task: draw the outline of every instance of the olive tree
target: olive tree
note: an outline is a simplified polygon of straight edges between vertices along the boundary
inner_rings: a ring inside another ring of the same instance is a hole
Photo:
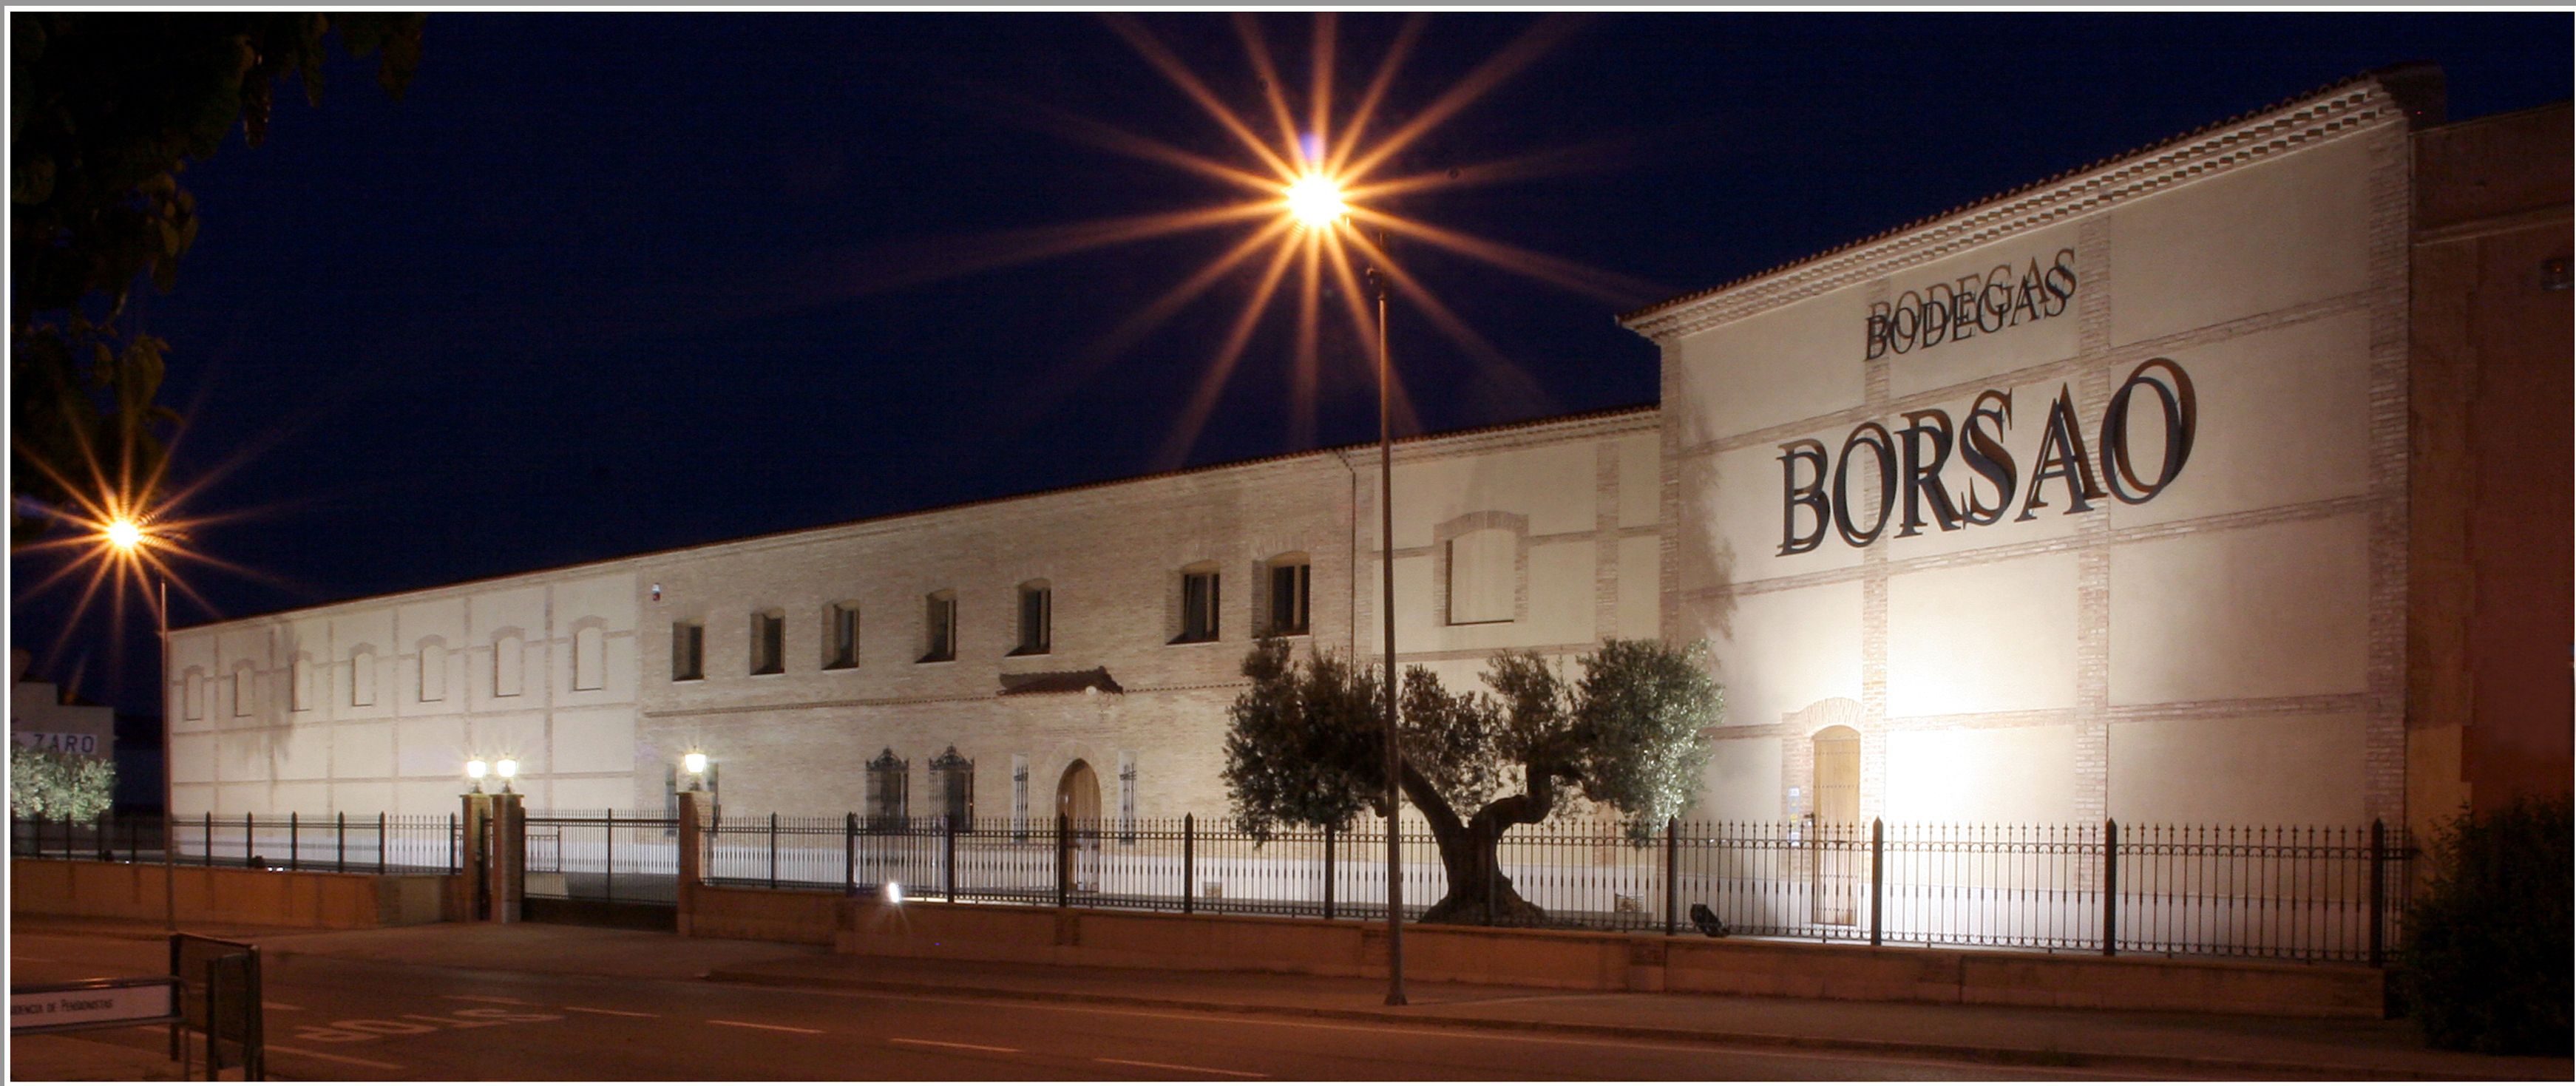
[[[84,757],[28,746],[12,745],[10,753],[10,798],[13,815],[22,818],[40,817],[69,821],[90,821],[105,812],[113,801],[114,767],[107,759]]]
[[[1722,702],[1703,642],[1677,647],[1658,641],[1612,639],[1579,659],[1572,679],[1534,653],[1512,650],[1492,656],[1480,677],[1489,691],[1451,692],[1426,668],[1409,668],[1401,685],[1398,786],[1425,820],[1438,847],[1450,890],[1424,917],[1431,922],[1538,923],[1545,913],[1521,898],[1498,866],[1498,847],[1506,832],[1587,802],[1616,811],[1639,843],[1693,800],[1708,753],[1703,732],[1719,720]],[[1257,643],[1242,665],[1253,685],[1231,707],[1225,776],[1235,818],[1260,841],[1282,826],[1337,827],[1364,810],[1387,817],[1382,677],[1326,650],[1299,662],[1282,639]]]

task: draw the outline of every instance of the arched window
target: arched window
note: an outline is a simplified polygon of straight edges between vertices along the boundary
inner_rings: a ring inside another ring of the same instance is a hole
[[[1510,528],[1488,527],[1463,533],[1449,540],[1449,623],[1458,624],[1511,621],[1515,618],[1518,592],[1518,537]]]
[[[572,688],[576,690],[598,690],[604,688],[604,627],[594,624],[575,629],[573,637]]]
[[[182,718],[188,720],[202,719],[205,714],[205,703],[206,677],[202,671],[192,667],[184,673],[182,685]]]
[[[356,707],[371,706],[375,703],[376,691],[376,658],[371,647],[359,646],[351,656],[350,704]]]
[[[417,649],[418,675],[417,699],[422,702],[443,701],[446,676],[446,650],[442,641],[432,638],[420,642]]]
[[[946,826],[962,832],[972,829],[974,810],[974,762],[960,755],[953,745],[929,762],[930,777],[937,790],[937,797]]]
[[[908,762],[895,756],[889,747],[866,765],[868,824],[869,829],[888,832],[903,829],[908,816],[907,803]]]
[[[493,694],[497,697],[514,697],[522,694],[524,683],[524,640],[517,632],[502,633],[495,638],[493,652]]]

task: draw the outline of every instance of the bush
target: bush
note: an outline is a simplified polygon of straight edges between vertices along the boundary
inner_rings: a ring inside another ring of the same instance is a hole
[[[2410,907],[2396,990],[2432,1046],[2492,1053],[2566,1055],[2571,1050],[2571,898],[2576,892],[2576,857],[2571,855],[2571,808],[2568,800],[2522,800],[2483,817],[2465,814],[2444,828],[2434,848],[2435,873]]]

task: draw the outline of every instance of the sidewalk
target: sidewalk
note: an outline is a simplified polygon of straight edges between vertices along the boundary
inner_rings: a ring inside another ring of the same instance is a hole
[[[1083,968],[826,955],[806,955],[710,971],[709,979],[768,985],[1079,1001],[1238,1013],[1292,1014],[1781,1048],[1836,1050],[2047,1067],[2116,1067],[2181,1075],[2267,1077],[2569,1079],[2572,1065],[2567,1059],[2497,1057],[2426,1050],[2415,1038],[2411,1023],[1644,993],[1605,993],[1420,982],[1407,984],[1408,1007],[1386,1007],[1384,980],[1269,974]]]
[[[1409,1007],[1386,1008],[1384,980],[1247,973],[1088,968],[847,956],[812,947],[738,940],[685,939],[666,933],[530,924],[445,924],[369,931],[248,933],[272,956],[304,954],[448,968],[726,982],[797,988],[919,993],[1142,1006],[1224,1013],[1278,1014],[1950,1059],[2045,1068],[2093,1068],[2208,1077],[2570,1079],[2569,1059],[2483,1056],[2423,1049],[2409,1023],[1637,993],[1605,993],[1424,982],[1408,984]],[[115,925],[17,917],[20,930],[115,934]],[[158,938],[157,927],[130,924],[136,936]]]

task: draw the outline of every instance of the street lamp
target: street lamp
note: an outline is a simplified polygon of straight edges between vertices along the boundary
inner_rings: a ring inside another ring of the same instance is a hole
[[[499,759],[492,768],[503,781],[503,794],[513,793],[512,783],[519,770],[518,760],[506,757]]]
[[[1286,193],[1289,215],[1310,229],[1324,229],[1345,216],[1348,210],[1341,188],[1331,177],[1318,173],[1308,173],[1286,187]]]
[[[1400,680],[1396,655],[1392,549],[1391,381],[1386,339],[1387,277],[1374,264],[1365,270],[1376,304],[1376,335],[1380,433],[1381,585],[1385,661],[1384,748],[1386,778],[1387,912],[1390,982],[1386,1005],[1406,1005],[1403,980],[1400,815],[1398,692]],[[1328,173],[1309,171],[1283,188],[1287,216],[1311,231],[1323,232],[1345,224],[1351,210],[1341,183]],[[1387,247],[1381,234],[1379,252]]]
[[[484,759],[477,758],[468,760],[465,766],[466,775],[473,781],[472,794],[483,794],[482,782],[490,770],[489,764]]]
[[[1396,655],[1392,550],[1391,387],[1386,337],[1387,289],[1383,272],[1371,265],[1366,274],[1376,296],[1381,474],[1381,582],[1386,679],[1384,710],[1388,871],[1388,936],[1391,986],[1385,1002],[1389,1005],[1407,1004],[1403,983],[1401,857],[1399,823],[1400,816],[1398,694],[1399,675]]]
[[[165,874],[165,928],[175,934],[175,893],[174,768],[171,756],[172,743],[169,699],[166,680],[169,656],[168,641],[167,578],[156,577],[156,601],[157,667],[165,674],[155,682],[161,687],[164,709],[162,744],[164,787],[162,851]],[[136,559],[147,538],[142,525],[129,517],[117,516],[104,526],[101,533],[107,543],[129,561]]]
[[[685,754],[682,759],[682,765],[684,772],[691,776],[690,791],[703,791],[704,776],[708,767],[708,758],[703,752],[694,750]]]

